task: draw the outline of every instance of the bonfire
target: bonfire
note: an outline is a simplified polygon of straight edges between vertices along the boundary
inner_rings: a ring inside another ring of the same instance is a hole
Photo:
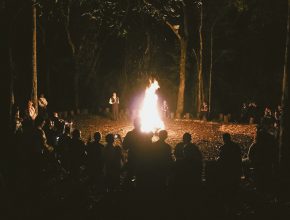
[[[158,82],[154,79],[153,81],[149,80],[150,83],[148,87],[146,88],[145,93],[144,99],[139,112],[139,116],[141,121],[141,131],[144,132],[152,132],[154,133],[165,128],[164,123],[161,118],[160,115],[158,104],[158,97],[156,93],[157,89],[159,89],[160,88]]]

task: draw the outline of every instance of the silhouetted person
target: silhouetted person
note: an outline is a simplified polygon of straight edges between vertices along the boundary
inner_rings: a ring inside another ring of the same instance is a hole
[[[35,127],[32,133],[31,140],[31,145],[25,146],[27,149],[27,164],[23,164],[28,166],[27,169],[28,173],[27,179],[29,188],[28,188],[27,192],[31,202],[33,202],[32,206],[39,204],[41,186],[43,169],[45,169],[47,164],[47,159],[49,155],[53,150],[53,148],[47,144],[47,140],[43,128],[45,121],[42,117],[38,116],[35,120]]]
[[[80,167],[84,164],[85,152],[85,145],[82,139],[81,138],[81,131],[77,129],[75,129],[72,133],[72,139],[70,143],[69,150],[70,170],[72,178],[78,178],[80,175]]]
[[[269,107],[266,107],[264,111],[264,114],[261,120],[261,124],[263,128],[270,129],[274,126],[274,124],[275,120],[271,110]]]
[[[248,107],[246,103],[243,103],[241,108],[240,115],[240,120],[243,124],[244,123],[248,122]]]
[[[141,135],[141,126],[140,121],[139,119],[135,119],[134,122],[134,128],[133,130],[128,132],[125,137],[123,143],[123,149],[128,151],[128,158],[127,165],[126,163],[128,173],[127,176],[127,181],[132,182],[130,181],[134,180],[136,173],[137,154],[138,146],[140,142],[139,138]]]
[[[173,161],[172,159],[171,146],[164,141],[168,138],[168,134],[166,130],[161,130],[158,135],[159,136],[159,140],[157,142],[153,143],[152,150],[153,161],[152,161],[154,166],[153,168],[154,176],[151,177],[154,181],[154,186],[158,191],[167,189],[166,188],[170,169],[172,166]]]
[[[273,186],[273,182],[274,168],[277,154],[276,149],[276,143],[274,137],[268,133],[264,130],[260,130],[257,134],[255,142],[250,147],[248,156],[254,168],[255,178],[257,188],[260,192],[265,193],[270,192]]]
[[[176,199],[176,206],[178,211],[183,217],[187,219],[199,214],[199,208],[201,192],[202,170],[202,155],[199,149],[196,145],[191,142],[192,138],[189,133],[184,133],[182,142],[177,144],[175,148],[174,154],[176,159],[174,181],[173,186]]]
[[[69,148],[72,140],[70,135],[70,127],[65,127],[65,129],[64,133],[60,136],[58,140],[56,150],[57,148],[58,157],[60,160],[63,167],[67,170],[69,169]]]
[[[47,139],[48,144],[52,146],[56,146],[57,142],[57,133],[54,125],[54,121],[50,120],[51,119],[46,119],[46,123],[45,124],[44,129]]]
[[[175,182],[178,183],[178,187],[185,189],[186,188],[190,189],[195,186],[199,186],[201,182],[202,166],[202,155],[199,149],[195,144],[191,143],[192,138],[190,134],[186,132],[183,136],[183,142],[179,143],[176,147],[174,153],[176,160],[176,173]]]
[[[240,146],[232,141],[229,133],[225,133],[223,136],[224,145],[221,145],[219,154],[218,163],[220,171],[220,184],[223,201],[227,211],[231,210],[234,205],[235,205],[235,201],[239,187],[241,177],[242,173],[242,159]]]
[[[104,149],[104,163],[105,177],[107,189],[109,191],[113,191],[117,189],[118,189],[120,182],[120,177],[122,158],[122,150],[120,146],[114,146],[114,139],[115,139],[113,134],[109,134],[107,135],[106,136],[106,141],[107,143]]]
[[[68,124],[66,125],[64,120],[59,118],[59,116],[57,112],[53,112],[51,119],[50,117],[51,121],[53,121],[54,127],[56,131],[58,136],[59,136],[63,133],[65,125],[66,126],[70,126],[71,129],[71,124]]]
[[[100,180],[103,176],[104,162],[104,144],[103,146],[100,142],[101,138],[102,137],[100,132],[96,132],[94,135],[94,141],[87,144],[87,167],[90,179],[94,183],[100,182]]]
[[[251,123],[253,123],[257,121],[257,106],[255,102],[250,102],[248,106],[248,116],[250,120]]]

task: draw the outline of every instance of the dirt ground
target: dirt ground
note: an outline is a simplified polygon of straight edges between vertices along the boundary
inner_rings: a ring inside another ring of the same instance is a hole
[[[232,136],[234,141],[240,144],[243,153],[243,157],[245,158],[249,148],[254,139],[256,129],[256,125],[227,124],[216,122],[207,122],[196,120],[166,120],[165,123],[166,130],[168,131],[168,137],[167,142],[173,147],[182,140],[182,135],[186,132],[192,133],[193,142],[199,146],[203,154],[205,160],[215,159],[218,155],[219,148],[222,144],[222,138],[221,136],[223,132],[229,132]],[[109,119],[98,116],[91,115],[75,116],[73,120],[73,127],[81,130],[83,139],[86,141],[93,136],[94,132],[99,131],[102,133],[103,137],[102,142],[104,142],[105,135],[109,133],[119,134],[124,138],[127,132],[133,129],[132,122],[129,120],[125,120],[113,121]]]

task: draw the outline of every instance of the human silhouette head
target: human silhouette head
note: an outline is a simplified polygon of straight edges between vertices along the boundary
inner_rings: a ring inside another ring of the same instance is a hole
[[[166,140],[168,136],[168,132],[165,130],[161,130],[160,132],[159,130],[158,137],[159,135],[159,140],[164,141]]]
[[[72,138],[75,139],[80,139],[81,137],[81,131],[78,129],[74,129],[74,131],[72,133]]]
[[[99,132],[95,132],[94,136],[94,140],[97,142],[99,142],[101,139],[101,133]]]
[[[186,132],[186,133],[183,134],[183,142],[186,144],[190,143],[192,139],[191,134]]]
[[[43,127],[45,124],[45,119],[41,116],[38,115],[36,118],[34,123],[36,127],[38,127],[43,128]]]
[[[113,144],[114,142],[114,135],[110,133],[111,134],[107,134],[105,138],[107,143],[109,144]]]
[[[117,94],[116,96],[116,92],[113,92],[112,96],[114,97],[112,98],[116,98]]]
[[[228,143],[232,142],[231,141],[231,135],[228,133],[224,133],[223,136],[223,140],[225,144]]]
[[[141,121],[139,117],[137,118],[135,118],[134,121],[134,128],[138,130],[141,130]]]

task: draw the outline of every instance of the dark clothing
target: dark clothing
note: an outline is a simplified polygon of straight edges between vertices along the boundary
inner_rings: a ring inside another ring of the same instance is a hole
[[[63,134],[59,139],[57,145],[56,150],[59,158],[63,167],[68,170],[69,168],[69,149],[71,142],[72,139],[71,138],[68,134]]]
[[[224,182],[231,183],[238,183],[242,174],[242,163],[241,150],[239,145],[231,141],[231,142],[224,144],[220,149],[219,157],[218,161],[220,166],[221,172],[221,178],[222,178]]]
[[[128,132],[124,139],[123,144],[123,148],[128,151],[128,182],[135,176],[136,178],[136,182],[137,188],[141,189],[145,188],[150,185],[148,182],[152,173],[153,166],[152,161],[152,143],[150,134],[142,133],[136,129]]]
[[[194,190],[200,187],[201,182],[202,168],[202,155],[199,149],[195,144],[191,143],[186,144],[182,143],[178,143],[176,147],[174,153],[176,158],[175,171],[175,177],[174,184],[175,182],[175,187],[178,191],[180,190],[184,190],[189,191]]]
[[[138,158],[140,149],[143,148],[143,144],[144,146],[146,142],[144,134],[143,134],[139,131],[136,129],[133,130],[128,132],[125,137],[123,143],[123,149],[128,151],[128,162],[127,167],[128,165],[128,170],[129,174],[131,177],[135,175]]]
[[[153,170],[154,174],[153,178],[155,182],[155,188],[159,190],[165,190],[167,183],[169,174],[173,161],[172,159],[171,146],[163,141],[159,140],[153,144],[153,153],[152,151],[153,157],[153,162],[154,168]]]
[[[93,179],[94,179],[98,178],[103,175],[104,163],[104,145],[94,141],[94,142],[89,143],[87,146],[87,167],[89,174],[89,176]]]
[[[104,160],[105,176],[107,188],[110,190],[115,189],[119,186],[120,182],[120,175],[122,163],[122,151],[120,147],[118,146],[114,146],[110,144],[108,144],[104,149]]]
[[[256,142],[252,144],[249,150],[249,155],[248,155],[253,167],[254,167],[255,178],[257,187],[261,192],[265,192],[269,191],[272,185],[273,181],[274,170],[275,164],[277,160],[277,154],[275,138],[271,135],[265,132],[261,132],[258,136]]]
[[[69,150],[69,155],[70,171],[73,178],[75,178],[79,177],[80,171],[80,167],[84,164],[85,156],[85,145],[83,141],[79,139],[72,139],[70,143]]]
[[[237,193],[238,193],[240,181],[242,173],[242,163],[241,150],[239,145],[231,141],[227,142],[220,149],[219,157],[218,161],[219,171],[219,188],[220,194],[223,204],[227,206],[231,212],[235,210],[236,206]]]

